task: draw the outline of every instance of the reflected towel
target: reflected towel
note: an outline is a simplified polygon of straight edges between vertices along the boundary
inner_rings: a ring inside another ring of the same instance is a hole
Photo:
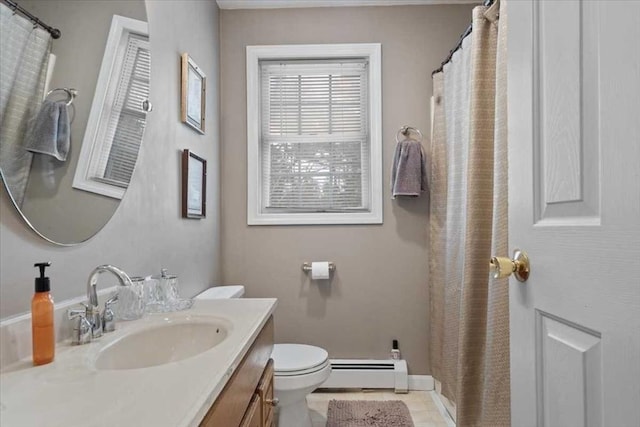
[[[31,152],[49,155],[61,161],[66,161],[67,156],[70,144],[70,125],[68,108],[65,102],[53,101],[45,100],[26,138],[25,149]]]
[[[397,144],[395,151],[391,176],[391,186],[392,198],[394,199],[398,196],[418,197],[423,192],[427,190],[427,181],[426,158],[420,142],[409,139],[405,139]]]

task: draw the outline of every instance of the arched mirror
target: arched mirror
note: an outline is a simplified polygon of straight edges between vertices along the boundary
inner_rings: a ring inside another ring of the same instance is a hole
[[[2,10],[2,105],[0,152],[0,170],[3,183],[17,209],[30,227],[46,240],[63,245],[71,245],[83,242],[95,235],[111,218],[129,186],[143,137],[147,113],[152,109],[149,102],[150,56],[147,17],[144,0],[2,0],[0,6]],[[60,38],[53,38],[39,26],[34,25],[34,17],[50,27],[60,29]],[[35,65],[26,62],[34,59]]]

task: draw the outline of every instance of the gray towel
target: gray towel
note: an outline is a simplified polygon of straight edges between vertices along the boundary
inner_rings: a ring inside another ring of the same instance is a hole
[[[25,149],[31,152],[44,154],[52,156],[61,161],[66,161],[67,156],[70,144],[70,123],[69,119],[68,108],[65,102],[44,100],[40,110],[28,133],[25,143]]]
[[[395,151],[391,176],[391,186],[392,198],[394,199],[398,196],[418,197],[423,192],[427,190],[427,178],[426,159],[420,142],[410,139],[405,139],[397,144]]]

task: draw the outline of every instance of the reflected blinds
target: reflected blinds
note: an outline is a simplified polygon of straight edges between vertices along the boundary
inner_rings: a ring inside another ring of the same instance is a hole
[[[369,210],[370,150],[368,131],[368,62],[362,59],[303,61],[261,61],[261,145],[263,186],[262,190],[263,210],[313,212]]]
[[[143,102],[148,99],[149,93],[150,67],[150,54],[147,37],[130,34],[124,56],[122,68],[116,88],[111,112],[106,129],[105,141],[112,141],[104,144],[97,166],[96,180],[127,188],[131,175],[135,166],[146,123],[146,113],[142,108]]]

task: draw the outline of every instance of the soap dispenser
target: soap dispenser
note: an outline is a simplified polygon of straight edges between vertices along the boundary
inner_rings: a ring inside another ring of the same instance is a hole
[[[31,310],[32,308],[32,341],[33,365],[42,365],[54,361],[55,347],[54,318],[54,304],[52,296],[50,294],[50,279],[45,276],[45,268],[51,265],[51,261],[33,264],[40,269],[40,277],[35,279],[35,293],[32,299]]]

